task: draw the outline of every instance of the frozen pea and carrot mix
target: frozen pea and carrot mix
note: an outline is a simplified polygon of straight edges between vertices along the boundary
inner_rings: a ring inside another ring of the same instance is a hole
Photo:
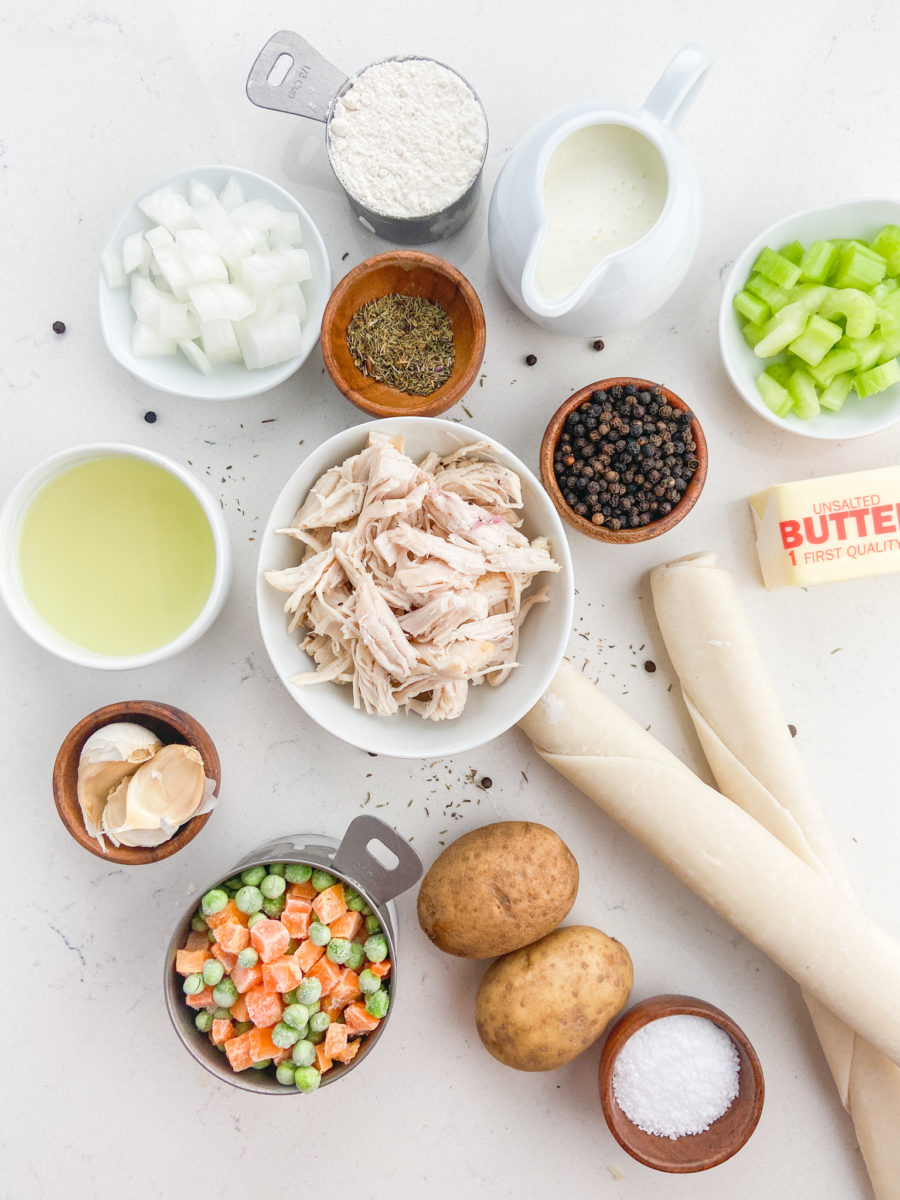
[[[226,1057],[233,1071],[274,1069],[278,1083],[310,1093],[335,1063],[351,1063],[366,1036],[377,1028],[389,1009],[390,950],[379,921],[361,895],[325,870],[303,864],[277,864],[250,867],[207,892],[202,898],[183,949],[176,952],[175,970],[182,976],[185,1001],[196,1012],[195,1025]]]

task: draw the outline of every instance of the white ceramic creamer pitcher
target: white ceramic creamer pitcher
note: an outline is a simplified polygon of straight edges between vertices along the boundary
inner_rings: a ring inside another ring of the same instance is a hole
[[[688,270],[699,239],[701,216],[700,188],[693,164],[673,131],[699,89],[711,60],[698,45],[685,45],[672,60],[640,109],[618,104],[583,103],[550,116],[531,131],[507,159],[494,188],[489,211],[489,239],[492,258],[501,281],[512,301],[540,326],[563,335],[595,337],[634,325],[656,311],[673,294]]]

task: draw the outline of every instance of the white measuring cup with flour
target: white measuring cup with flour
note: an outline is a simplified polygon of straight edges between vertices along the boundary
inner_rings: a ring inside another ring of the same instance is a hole
[[[487,147],[487,122],[480,99],[465,79],[446,65],[417,55],[378,60],[351,77],[325,60],[305,39],[290,31],[279,31],[264,45],[251,69],[246,86],[248,98],[258,106],[324,122],[329,162],[361,224],[390,243],[421,244],[444,238],[459,229],[475,209]],[[404,105],[400,91],[419,88],[415,103]],[[359,96],[366,96],[365,113],[360,109]]]
[[[616,103],[583,103],[557,113],[537,125],[512,152],[495,184],[489,208],[489,241],[492,258],[504,289],[520,310],[549,331],[571,336],[596,337],[634,325],[660,308],[682,282],[698,245],[701,222],[701,192],[692,161],[673,131],[697,93],[711,62],[707,53],[695,44],[679,50],[640,109]]]

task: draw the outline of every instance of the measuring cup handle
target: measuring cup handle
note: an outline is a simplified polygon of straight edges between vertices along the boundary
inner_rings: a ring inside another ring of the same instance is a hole
[[[706,51],[696,44],[688,44],[681,48],[669,64],[645,101],[643,108],[663,124],[673,128],[677,126],[698,92],[712,61]]]
[[[332,862],[335,872],[359,883],[377,904],[384,904],[414,885],[422,875],[423,865],[418,855],[394,829],[379,819],[369,815],[360,815],[351,822]],[[392,868],[385,867],[371,855],[367,847],[371,841],[379,842],[399,860]]]
[[[272,36],[262,49],[252,67],[246,83],[246,95],[256,106],[322,121],[326,120],[334,98],[347,81],[347,75],[325,60],[310,43],[295,33],[284,30]],[[291,59],[291,65],[283,79],[278,83],[270,83],[269,77],[278,59],[285,55]]]

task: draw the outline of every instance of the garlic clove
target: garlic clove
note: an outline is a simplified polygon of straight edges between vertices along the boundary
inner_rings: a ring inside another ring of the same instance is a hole
[[[110,794],[129,779],[138,769],[141,763],[120,762],[101,762],[79,766],[77,785],[77,796],[81,809],[85,828],[90,836],[97,837],[100,830]]]
[[[127,722],[117,722],[100,728],[85,741],[79,760],[76,791],[86,830],[90,836],[98,837],[109,795],[121,782],[134,774],[142,763],[148,761],[163,746],[155,734],[138,724]]]
[[[129,779],[122,781],[109,798],[102,822],[103,831],[124,844],[155,845],[158,841],[146,839],[162,834],[159,841],[165,840],[196,813],[203,802],[206,791],[205,771],[202,758],[195,748],[182,745],[169,745],[163,747],[151,760],[141,765]]]

